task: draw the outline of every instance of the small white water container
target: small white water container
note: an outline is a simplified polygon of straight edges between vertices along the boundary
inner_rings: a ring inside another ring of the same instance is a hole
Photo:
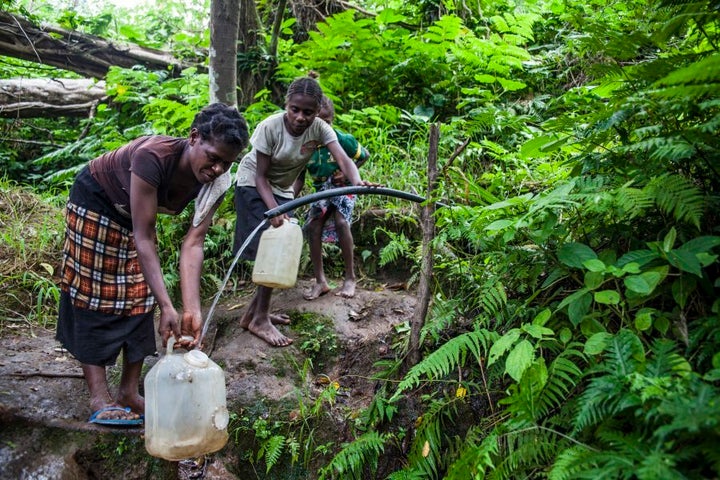
[[[192,350],[185,353],[173,353],[173,346],[175,339],[171,336],[168,340],[166,353],[145,376],[144,384],[145,394],[145,447],[150,455],[172,461],[197,457],[218,451],[226,445],[229,436],[227,430],[229,415],[226,405],[226,389],[224,371],[204,353],[198,350]]]
[[[303,233],[295,218],[286,221],[279,227],[270,227],[263,232],[260,239],[252,274],[252,281],[257,284],[273,288],[291,288],[295,286],[297,278],[302,248]]]

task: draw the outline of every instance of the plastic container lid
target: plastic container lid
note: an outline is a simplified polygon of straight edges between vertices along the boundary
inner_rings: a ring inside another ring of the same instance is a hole
[[[209,359],[206,353],[197,350],[193,350],[186,353],[183,357],[186,362],[192,366],[197,367],[204,368],[209,365]]]

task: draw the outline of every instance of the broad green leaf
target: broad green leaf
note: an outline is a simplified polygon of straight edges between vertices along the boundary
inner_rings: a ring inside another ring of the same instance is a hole
[[[622,269],[625,273],[635,274],[639,274],[641,271],[639,264],[635,262],[630,262],[623,266]]]
[[[589,290],[594,290],[598,288],[603,284],[605,279],[603,274],[598,272],[586,272],[584,276],[584,286]]]
[[[647,281],[642,275],[635,275],[624,278],[624,284],[628,290],[645,296],[650,294],[653,289]]]
[[[496,81],[496,77],[491,75],[485,74],[479,74],[474,77],[477,82],[481,83],[485,83],[490,84],[488,83],[493,83]]]
[[[579,299],[589,292],[589,289],[583,288],[579,290],[564,298],[558,306],[556,310],[562,310],[566,306],[571,304]]]
[[[520,381],[522,375],[532,363],[534,359],[534,346],[527,340],[521,340],[509,354],[506,360],[505,367],[505,372],[509,374],[515,381]]]
[[[535,317],[532,322],[535,325],[543,326],[550,318],[552,314],[551,310],[549,308],[545,308],[545,309],[538,313]]]
[[[639,331],[643,331],[647,330],[652,327],[652,313],[645,311],[647,312],[638,313],[635,318],[634,325],[635,323],[635,328]]]
[[[580,329],[583,335],[590,337],[596,333],[603,332],[607,332],[605,325],[604,325],[596,319],[590,316],[586,316],[582,321],[580,325]]]
[[[406,20],[405,16],[400,14],[395,10],[391,8],[384,8],[378,13],[375,19],[379,24],[390,24],[402,22]]]
[[[667,254],[668,262],[673,266],[679,269],[679,270],[694,274],[700,277],[702,276],[701,265],[696,255],[687,251],[677,250],[672,250]]]
[[[502,219],[501,220],[497,220],[486,226],[483,230],[490,231],[497,231],[502,230],[516,223],[512,220]]]
[[[708,266],[716,262],[718,258],[718,255],[713,255],[705,253],[699,253],[695,255],[703,268]]]
[[[492,365],[496,361],[508,350],[510,349],[519,338],[521,333],[520,329],[512,329],[501,337],[491,346],[488,357],[488,365]]]
[[[597,258],[597,255],[591,248],[584,244],[572,242],[574,243],[568,243],[561,246],[558,251],[558,259],[564,264],[570,267],[577,268],[582,268],[584,261]]]
[[[685,308],[689,295],[696,289],[697,283],[694,277],[685,275],[680,277],[673,282],[672,287],[672,294],[674,299],[681,308]]]
[[[615,305],[619,303],[621,298],[618,292],[614,290],[602,290],[604,291],[595,292],[594,297],[595,301],[602,304]]]
[[[675,244],[677,233],[674,227],[672,227],[663,240],[663,250],[666,252],[670,252]]]
[[[514,91],[521,90],[526,87],[525,83],[519,81],[498,77],[497,79],[500,84],[504,90],[509,91]]]
[[[654,320],[653,324],[656,330],[657,329],[660,333],[664,334],[663,335],[667,333],[670,327],[670,322],[667,317],[663,316],[659,316]]]
[[[584,317],[589,311],[592,304],[592,296],[589,292],[585,292],[582,296],[578,297],[575,301],[569,304],[568,311],[568,315],[569,319],[574,326],[576,326],[582,321]]]
[[[559,334],[559,338],[562,343],[565,344],[572,339],[572,333],[570,329],[566,327],[564,327],[560,330]]]
[[[680,246],[677,250],[687,251],[695,254],[706,253],[712,249],[720,244],[720,236],[700,236],[702,237],[697,237],[687,242]]]
[[[584,348],[584,353],[588,355],[597,355],[603,352],[607,346],[609,340],[614,336],[606,332],[598,332],[590,337],[586,342]]]
[[[537,325],[533,324],[525,324],[520,328],[524,331],[533,337],[538,339],[542,339],[543,335],[552,335],[555,333],[551,329]]]
[[[544,157],[548,156],[550,152],[542,150],[542,147],[550,142],[558,139],[557,135],[545,135],[536,137],[524,143],[521,147],[519,152],[521,157],[525,159],[530,158]]]
[[[551,152],[557,150],[570,141],[571,137],[566,136],[550,142],[545,144],[541,147],[541,151],[546,152]]]
[[[428,120],[433,116],[435,112],[434,108],[430,106],[425,106],[419,105],[414,108],[413,113],[416,116]]]
[[[617,261],[616,265],[621,268],[630,263],[634,263],[641,267],[654,260],[658,259],[659,255],[655,252],[651,250],[635,250],[628,253],[624,255]]]
[[[606,269],[606,265],[601,260],[597,259],[590,259],[583,262],[582,265],[588,270],[592,272],[604,272]]]

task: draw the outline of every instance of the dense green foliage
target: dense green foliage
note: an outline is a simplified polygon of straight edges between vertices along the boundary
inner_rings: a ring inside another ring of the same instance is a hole
[[[459,479],[573,478],[702,479],[720,476],[720,237],[718,217],[720,174],[720,12],[716,1],[516,2],[499,0],[448,10],[448,2],[392,2],[371,19],[349,11],[334,16],[298,45],[287,33],[279,49],[277,80],[283,82],[314,68],[327,92],[336,99],[338,126],[354,133],[373,154],[363,177],[403,190],[424,189],[428,122],[441,123],[440,187],[434,194],[448,206],[437,210],[433,304],[422,333],[423,359],[403,376],[397,373],[407,345],[402,332],[394,345],[397,361],[378,364],[378,392],[371,406],[352,423],[356,440],[347,444],[319,471],[320,478]],[[155,72],[114,70],[107,78],[111,100],[88,125],[61,122],[55,134],[63,149],[49,148],[20,159],[11,147],[0,147],[0,159],[11,177],[32,179],[38,189],[67,184],[73,172],[88,159],[139,134],[154,131],[183,135],[193,112],[206,101],[206,78],[193,72],[172,81]],[[210,292],[227,269],[233,214],[227,201],[209,237],[206,282]],[[179,241],[189,220],[189,212],[178,221],[160,223],[161,258],[175,266]],[[379,263],[418,258],[418,245],[403,235],[390,233]],[[265,427],[262,448],[270,470],[291,435],[279,437]],[[275,108],[265,91],[244,111],[252,126]],[[3,124],[5,138],[33,135],[17,122]],[[401,202],[363,198],[361,203],[400,211]],[[292,461],[314,455],[289,442]],[[444,160],[467,139],[469,146],[451,162]],[[85,127],[90,133],[76,142],[70,132]],[[397,462],[378,462],[381,456],[393,454]]]

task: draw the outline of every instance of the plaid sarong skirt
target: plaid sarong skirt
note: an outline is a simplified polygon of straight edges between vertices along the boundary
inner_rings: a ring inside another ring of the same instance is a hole
[[[61,288],[71,296],[73,307],[118,315],[137,315],[151,312],[155,305],[155,300],[141,271],[132,231],[106,216],[68,201],[66,208],[66,235],[63,251],[62,279]]]

